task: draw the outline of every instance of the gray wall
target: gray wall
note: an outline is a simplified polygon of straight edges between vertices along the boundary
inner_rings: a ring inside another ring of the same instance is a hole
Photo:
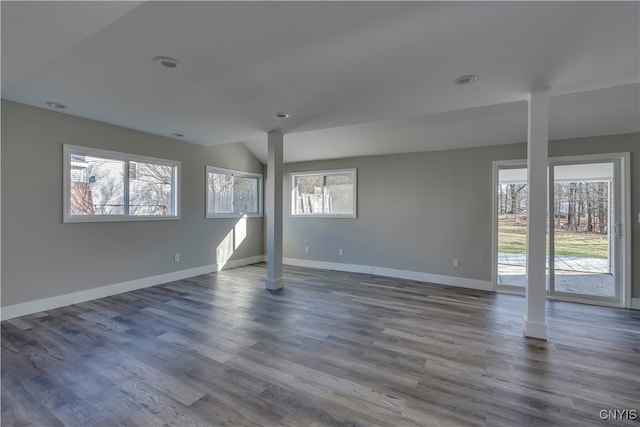
[[[493,160],[526,159],[526,144],[516,144],[478,148],[382,156],[377,156],[285,164],[284,193],[290,195],[289,172],[350,168],[358,168],[358,219],[303,218],[290,216],[290,196],[286,197],[284,225],[284,256],[299,259],[367,265],[490,281],[492,266],[492,164]],[[640,265],[640,228],[636,219],[640,211],[639,134],[631,134],[550,142],[550,156],[558,156],[630,151],[632,166],[632,224],[633,265]],[[640,275],[636,273],[633,278],[634,297],[640,297]],[[452,267],[453,258],[460,258],[460,268]],[[338,256],[338,248],[345,248],[344,256]],[[310,246],[310,254],[304,254],[304,246]]]
[[[2,294],[2,306],[6,306],[122,282],[216,263],[216,248],[234,226],[236,219],[205,219],[205,164],[227,168],[261,173],[264,166],[240,143],[213,147],[204,147],[2,100]],[[62,224],[62,143],[99,148],[182,161],[181,199],[181,220]],[[263,254],[262,218],[250,218],[247,222],[247,237],[230,259],[237,259]],[[182,254],[180,263],[172,261],[175,252]]]
[[[111,284],[215,263],[217,247],[237,222],[233,219],[204,219],[204,172],[205,164],[266,174],[266,169],[240,144],[204,147],[2,100],[2,306],[6,306]],[[285,164],[284,256],[294,258],[376,266],[491,281],[491,165],[494,160],[526,158],[525,144],[481,148]],[[172,221],[62,224],[62,147],[63,143],[107,149],[182,161],[182,220]],[[358,167],[358,219],[294,218],[290,216],[288,172]],[[640,207],[640,139],[638,134],[632,134],[551,142],[550,156],[632,151],[632,264],[640,266],[640,228],[637,217]],[[264,254],[263,222],[260,217],[247,220],[248,236],[230,259],[236,259]],[[633,297],[640,297],[640,274],[633,272]],[[459,268],[451,267],[454,256],[462,261]],[[172,262],[175,252],[181,253],[181,262]],[[338,256],[337,248],[344,248],[345,256]],[[304,254],[304,246],[310,246],[312,253]]]

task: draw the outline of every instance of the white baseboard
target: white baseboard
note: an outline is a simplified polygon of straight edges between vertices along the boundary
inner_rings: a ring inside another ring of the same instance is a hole
[[[223,264],[214,264],[157,275],[76,292],[27,302],[8,306],[0,308],[0,320],[6,320],[26,315],[67,306],[118,294],[201,275],[260,262],[263,260],[263,255],[229,261]]]
[[[263,262],[265,258],[262,254],[257,256],[249,257],[236,260],[227,261],[226,263],[219,265],[221,267],[214,271],[218,271],[235,268],[247,265]],[[205,272],[201,274],[206,274]]]
[[[547,340],[547,327],[546,323],[542,323],[538,322],[528,321],[525,314],[524,319],[524,335],[527,337],[545,340]]]
[[[272,280],[273,279],[266,279],[266,289],[270,291],[276,291],[282,289],[284,286],[284,278],[280,277],[280,278]]]
[[[406,270],[392,269],[373,266],[319,261],[290,258],[283,258],[284,264],[305,267],[368,274],[432,283],[458,287],[489,291],[493,290],[492,283],[489,281],[440,275]]]
[[[378,275],[398,278],[453,286],[488,291],[492,291],[493,287],[491,282],[474,279],[440,275],[420,272],[373,267],[373,274]]]
[[[308,260],[292,258],[283,258],[283,263],[289,265],[301,267],[322,269],[367,274],[373,274],[371,266],[341,263],[334,263],[322,261]]]
[[[632,298],[631,304],[631,308],[636,310],[640,310],[640,298]]]

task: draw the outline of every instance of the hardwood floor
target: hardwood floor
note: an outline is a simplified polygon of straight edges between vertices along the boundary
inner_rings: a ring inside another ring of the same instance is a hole
[[[300,426],[349,425],[419,426],[638,425],[639,420],[601,420],[599,414],[602,409],[640,410],[640,312],[548,301],[549,342],[522,337],[523,298],[366,275],[287,267],[285,292],[275,295],[264,290],[265,264],[259,264],[193,278],[2,322],[2,426],[99,426],[204,426],[219,425]]]

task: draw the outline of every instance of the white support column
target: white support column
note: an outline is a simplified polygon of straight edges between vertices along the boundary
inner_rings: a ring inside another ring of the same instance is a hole
[[[268,155],[265,206],[265,214],[267,225],[267,270],[266,289],[271,291],[283,288],[284,284],[284,280],[282,275],[283,265],[283,156],[283,135],[281,132],[273,131],[268,133]]]
[[[548,89],[530,92],[528,111],[528,132],[527,155],[528,178],[527,225],[527,280],[524,322],[524,336],[547,340],[547,328],[545,316],[546,290],[546,226],[547,204],[548,124]]]

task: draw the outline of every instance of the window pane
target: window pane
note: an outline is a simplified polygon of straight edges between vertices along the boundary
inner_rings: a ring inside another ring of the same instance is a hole
[[[174,215],[172,191],[173,185],[173,166],[130,161],[129,166],[129,215]]]
[[[323,177],[321,174],[316,176],[299,176],[295,178],[296,195],[295,196],[295,206],[294,210],[295,214],[323,213],[323,193],[322,195]]]
[[[208,213],[233,213],[233,177],[229,174],[209,173],[207,189],[208,193]]]
[[[218,216],[224,217],[245,215],[252,216],[262,215],[262,176],[260,175],[247,172],[235,171],[223,169],[217,169],[207,165],[207,217],[210,218]]]
[[[236,213],[249,214],[254,214],[259,213],[258,195],[259,181],[257,177],[249,177],[235,176],[234,184],[236,208]]]
[[[73,155],[71,161],[70,215],[124,215],[124,162],[120,161],[88,156]]]
[[[351,169],[316,172],[311,175],[306,173],[292,174],[293,187],[291,215],[316,216],[356,217],[356,169]]]
[[[347,174],[333,175],[328,175],[326,178],[325,203],[325,213],[340,214],[352,214],[354,205],[353,200],[354,181],[352,173],[345,173]]]

